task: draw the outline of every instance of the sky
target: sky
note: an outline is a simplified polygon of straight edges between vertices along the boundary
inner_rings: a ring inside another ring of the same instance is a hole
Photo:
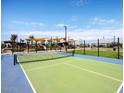
[[[123,20],[122,10],[123,8],[123,0],[1,0],[1,18],[2,22],[1,29],[1,40],[9,40],[11,36],[11,34],[17,34],[19,39],[20,38],[26,38],[30,35],[32,35],[35,37],[64,37],[64,27],[66,24],[68,33],[68,38],[72,38],[77,40],[81,39],[84,40],[91,40],[99,38],[113,38],[113,36],[120,37],[122,37],[123,31],[123,24],[122,26]]]

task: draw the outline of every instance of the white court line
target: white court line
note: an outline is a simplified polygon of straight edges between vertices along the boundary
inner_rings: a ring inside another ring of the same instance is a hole
[[[64,63],[60,63],[58,64],[54,64],[46,66],[34,68],[28,70],[25,72],[29,72],[41,69],[52,67],[62,64]]]
[[[103,74],[90,70],[82,68],[78,66],[67,63],[62,63],[64,64],[75,68],[89,72],[97,75],[100,76],[110,79],[120,82],[121,82],[123,81],[116,78]]]
[[[117,91],[117,93],[119,93],[121,89],[123,86],[123,82],[122,82]]]
[[[25,72],[25,71],[20,63],[18,64],[20,65],[23,72],[25,76],[29,83],[29,84],[31,87],[34,93],[37,93],[32,84],[30,80]]]

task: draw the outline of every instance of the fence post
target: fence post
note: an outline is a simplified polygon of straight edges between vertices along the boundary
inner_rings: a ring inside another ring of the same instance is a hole
[[[36,42],[36,50],[35,48],[37,54],[37,40]]]
[[[84,56],[85,54],[85,39],[84,41]]]
[[[51,45],[50,50],[52,50],[52,36],[51,39]]]
[[[20,51],[21,53],[21,38],[20,40],[20,46],[19,44]]]
[[[74,57],[75,51],[75,42],[74,40],[74,46],[73,55]]]
[[[60,53],[61,51],[61,46],[60,48]]]
[[[12,40],[12,54],[14,53],[14,45],[13,44],[14,44]]]
[[[64,26],[65,30],[65,50],[67,53],[67,43],[68,45],[67,40],[67,26]]]
[[[98,53],[98,57],[99,55],[99,38],[98,41],[98,45],[97,43]]]
[[[120,48],[119,45],[119,36],[118,39],[118,60],[120,58],[119,55]]]
[[[28,52],[29,54],[29,42],[27,40],[27,44]]]
[[[65,42],[65,50],[67,54],[67,48],[68,42]]]

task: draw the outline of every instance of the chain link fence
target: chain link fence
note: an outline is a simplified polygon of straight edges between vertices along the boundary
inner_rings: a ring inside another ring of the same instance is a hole
[[[76,49],[75,53],[80,54],[86,55],[99,56],[104,57],[115,58],[122,59],[123,57],[123,38],[119,38],[120,37],[116,38],[113,38],[115,39],[111,38],[105,39],[106,38],[94,40],[80,40],[76,41],[76,44],[75,49],[76,47],[75,51]]]

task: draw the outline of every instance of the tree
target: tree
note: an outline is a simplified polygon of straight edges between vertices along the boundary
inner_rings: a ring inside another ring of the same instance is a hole
[[[1,41],[1,49],[5,48],[6,46],[3,41],[2,43]]]
[[[17,35],[15,34],[11,34],[11,38],[10,38],[12,42],[15,42],[17,38]]]
[[[10,39],[12,42],[12,53],[13,53],[15,49],[15,45],[16,43],[15,42],[17,38],[17,35],[15,34],[11,34],[11,38]]]
[[[32,35],[30,35],[29,38],[31,41],[31,45],[33,45],[33,40],[34,36]]]
[[[30,34],[29,39],[33,39],[34,37],[35,36],[31,35]]]

